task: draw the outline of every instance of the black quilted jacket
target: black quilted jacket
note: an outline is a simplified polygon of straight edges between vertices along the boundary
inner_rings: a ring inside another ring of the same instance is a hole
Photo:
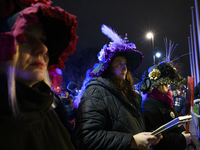
[[[87,86],[86,90],[82,96],[79,106],[76,121],[76,144],[79,148],[77,149],[97,150],[95,149],[104,150],[108,149],[113,150],[126,150],[130,149],[131,145],[132,136],[137,133],[145,131],[144,118],[139,104],[134,100],[127,99],[125,95],[120,91],[113,87],[105,78],[99,77],[94,77]]]

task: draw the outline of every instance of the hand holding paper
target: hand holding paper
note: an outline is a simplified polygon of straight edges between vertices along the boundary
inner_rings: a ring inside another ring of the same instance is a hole
[[[179,124],[184,123],[191,121],[192,117],[191,115],[184,115],[186,116],[181,116],[176,118],[169,122],[161,126],[152,132],[151,135],[156,135],[163,132],[164,131],[173,127]]]

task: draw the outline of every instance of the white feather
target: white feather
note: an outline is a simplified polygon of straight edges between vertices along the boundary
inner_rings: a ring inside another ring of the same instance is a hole
[[[113,29],[103,24],[101,27],[101,30],[103,34],[108,35],[106,36],[112,40],[112,41],[120,44],[124,44],[124,40],[122,40],[120,36],[113,30],[111,30]]]

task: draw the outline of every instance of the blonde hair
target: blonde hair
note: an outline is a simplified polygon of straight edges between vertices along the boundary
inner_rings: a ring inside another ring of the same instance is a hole
[[[46,71],[45,76],[43,81],[50,87],[51,87],[51,82],[50,77],[48,71]]]
[[[19,108],[18,101],[17,103],[16,88],[16,84],[15,80],[16,74],[16,69],[19,58],[19,46],[16,46],[16,54],[14,54],[13,59],[14,60],[8,61],[6,62],[6,66],[8,66],[6,70],[4,68],[3,70],[7,72],[7,76],[8,92],[8,99],[9,105],[11,108],[12,112],[14,116],[14,117],[18,117],[21,116],[21,112]],[[44,80],[43,80],[46,84],[50,86],[50,80],[49,76],[48,71],[46,71]]]
[[[19,108],[17,101],[16,95],[15,80],[15,72],[19,56],[19,46],[16,46],[16,53],[13,57],[13,60],[8,62],[7,65],[8,65],[7,72],[8,75],[7,79],[8,89],[8,101],[14,116],[15,116],[15,117],[20,115],[21,114]]]

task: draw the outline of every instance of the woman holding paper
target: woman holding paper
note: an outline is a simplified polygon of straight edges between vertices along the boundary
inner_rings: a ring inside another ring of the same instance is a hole
[[[169,88],[171,83],[172,84],[178,85],[185,81],[185,79],[182,79],[180,75],[177,73],[176,68],[172,66],[172,61],[170,61],[169,57],[166,57],[166,60],[157,65],[155,65],[149,68],[149,70],[144,73],[143,77],[143,81],[138,84],[137,87],[139,87],[141,91],[146,92],[148,92],[147,97],[147,98],[143,101],[141,106],[145,116],[145,122],[147,130],[148,131],[152,131],[167,123],[177,117],[178,117],[178,113],[177,112],[173,106],[173,100],[172,96],[171,91]],[[185,130],[183,126],[178,126],[180,127],[174,127],[173,129],[169,129],[163,132],[162,131],[163,139],[156,145],[152,146],[154,150],[185,150],[190,143],[191,145],[191,134],[189,133],[185,133]],[[173,44],[170,43],[170,45],[169,50],[173,49]],[[167,39],[165,39],[165,44],[167,44]],[[169,56],[170,56],[170,50],[169,52]]]
[[[142,52],[136,50],[135,44],[131,43],[126,43],[128,38],[122,39],[116,33],[105,25],[102,25],[102,32],[109,37],[111,37],[112,41],[109,45],[105,45],[99,54],[99,64],[90,69],[89,80],[86,79],[85,85],[81,92],[82,94],[80,103],[78,109],[76,121],[76,129],[75,138],[78,150],[109,150],[107,149],[116,150],[127,150],[132,149],[136,150],[140,149],[145,150],[149,149],[150,145],[155,144],[162,138],[161,134],[157,136],[152,136],[150,132],[145,132],[145,126],[143,113],[137,100],[136,94],[132,87],[132,81],[131,74],[140,64],[143,58]]]

